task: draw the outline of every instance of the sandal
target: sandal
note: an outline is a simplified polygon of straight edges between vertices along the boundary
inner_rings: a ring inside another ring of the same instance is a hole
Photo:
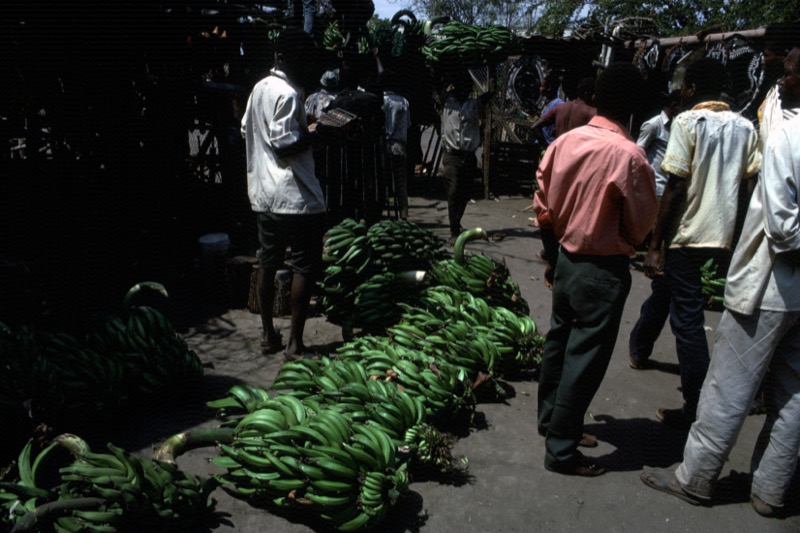
[[[644,484],[651,488],[674,496],[693,505],[705,505],[707,502],[687,492],[683,489],[672,471],[668,469],[652,469],[648,471],[644,471],[640,474],[640,478]]]

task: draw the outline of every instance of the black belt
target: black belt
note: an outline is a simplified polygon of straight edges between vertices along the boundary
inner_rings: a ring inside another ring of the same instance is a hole
[[[452,149],[453,148],[445,147],[445,153],[461,157],[466,157],[474,153],[473,151]]]

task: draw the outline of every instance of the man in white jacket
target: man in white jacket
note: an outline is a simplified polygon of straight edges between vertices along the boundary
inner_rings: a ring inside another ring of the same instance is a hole
[[[258,291],[263,330],[262,351],[266,354],[277,352],[283,347],[281,337],[273,325],[274,279],[276,271],[283,266],[287,246],[291,247],[292,257],[291,321],[290,336],[284,355],[289,359],[302,356],[305,350],[303,335],[313,281],[321,272],[322,238],[326,205],[322,187],[316,176],[311,144],[316,137],[315,123],[309,129],[304,104],[303,87],[311,84],[318,73],[314,69],[315,47],[312,38],[300,29],[291,27],[281,30],[277,45],[277,60],[269,75],[253,87],[242,122],[242,130],[246,143],[248,192],[252,210],[256,213],[260,246],[259,257]]]
[[[733,255],[725,291],[725,310],[720,323],[709,369],[701,391],[696,421],[692,426],[685,446],[683,461],[676,470],[658,469],[642,472],[641,479],[646,485],[694,504],[711,502],[715,483],[736,440],[761,382],[766,377],[767,416],[752,457],[751,503],[758,513],[765,516],[780,515],[785,495],[796,468],[800,443],[800,116],[794,116],[772,132],[766,145],[761,175],[749,207],[741,239]],[[784,61],[784,74],[778,83],[782,105],[787,109],[800,109],[800,48],[795,47]]]

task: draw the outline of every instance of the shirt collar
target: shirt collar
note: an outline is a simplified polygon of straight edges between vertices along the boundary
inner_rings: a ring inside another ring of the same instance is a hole
[[[700,110],[723,111],[729,111],[730,107],[727,103],[720,101],[706,101],[698,104],[694,106],[692,110]]]
[[[589,125],[595,127],[608,130],[623,136],[629,140],[634,141],[629,132],[629,131],[617,122],[597,114],[590,120]]]
[[[301,87],[300,87],[289,78],[288,77],[285,72],[281,70],[276,67],[270,68],[270,74],[281,79],[285,81],[294,89],[300,94],[304,93]]]
[[[670,117],[663,111],[661,111],[660,115],[662,123],[662,124],[666,126],[670,121]]]

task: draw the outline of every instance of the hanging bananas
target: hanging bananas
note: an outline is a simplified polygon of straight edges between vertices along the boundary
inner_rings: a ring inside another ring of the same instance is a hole
[[[450,21],[434,31],[428,43],[422,47],[422,53],[433,67],[443,64],[449,64],[461,67],[477,67],[496,63],[505,58],[512,52],[516,44],[515,38],[512,32],[503,26],[489,26],[483,27],[455,21]]]

